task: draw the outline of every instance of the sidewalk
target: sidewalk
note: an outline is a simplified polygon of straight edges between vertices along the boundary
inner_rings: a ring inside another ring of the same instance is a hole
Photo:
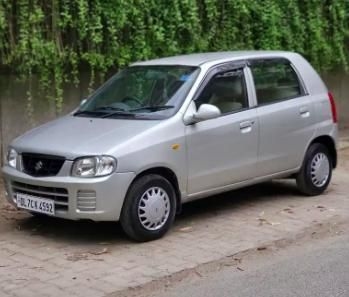
[[[175,225],[167,236],[158,241],[140,244],[130,242],[122,233],[119,224],[107,223],[73,222],[52,219],[38,220],[26,214],[18,214],[6,206],[0,207],[0,296],[26,296],[68,296],[101,297],[114,292],[141,285],[174,273],[226,257],[251,248],[256,248],[272,241],[290,238],[315,224],[326,222],[336,223],[349,218],[349,149],[340,151],[340,166],[335,172],[331,186],[325,195],[314,197],[304,197],[299,195],[292,181],[274,181],[202,200],[185,205],[182,214],[178,216]]]

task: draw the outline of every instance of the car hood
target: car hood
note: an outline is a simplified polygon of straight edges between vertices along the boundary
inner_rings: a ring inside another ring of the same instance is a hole
[[[78,117],[69,115],[38,127],[28,132],[14,140],[12,145],[19,153],[26,152],[56,155],[63,156],[70,160],[80,156],[108,154],[113,154],[117,146],[126,142],[146,131],[159,124],[160,120],[140,120],[118,119],[107,119]]]

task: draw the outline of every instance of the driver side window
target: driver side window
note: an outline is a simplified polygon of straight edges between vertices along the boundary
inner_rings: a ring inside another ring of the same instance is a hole
[[[248,107],[248,100],[246,88],[243,71],[242,69],[224,72],[217,74],[210,80],[203,90],[199,97],[195,102],[198,109],[201,104],[210,104],[214,105],[219,108],[222,114],[232,113]]]

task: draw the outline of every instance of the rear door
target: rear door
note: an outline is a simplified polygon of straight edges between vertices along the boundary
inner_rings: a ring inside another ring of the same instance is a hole
[[[253,77],[256,92],[257,104],[257,113],[259,120],[259,138],[258,161],[257,171],[259,176],[263,176],[297,168],[302,163],[304,152],[314,132],[312,124],[314,115],[314,111],[306,90],[293,65],[287,59],[281,58],[276,59],[256,60],[250,62],[250,67]]]

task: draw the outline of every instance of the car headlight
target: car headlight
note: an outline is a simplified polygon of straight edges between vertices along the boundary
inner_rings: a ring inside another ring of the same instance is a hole
[[[72,171],[72,175],[78,177],[94,177],[105,176],[113,173],[116,168],[116,161],[113,157],[109,156],[94,156],[90,157],[85,157],[75,160],[73,166]]]
[[[11,167],[16,168],[17,164],[17,160],[18,154],[15,149],[11,148],[10,148],[7,153],[7,160],[6,160],[8,165]]]

